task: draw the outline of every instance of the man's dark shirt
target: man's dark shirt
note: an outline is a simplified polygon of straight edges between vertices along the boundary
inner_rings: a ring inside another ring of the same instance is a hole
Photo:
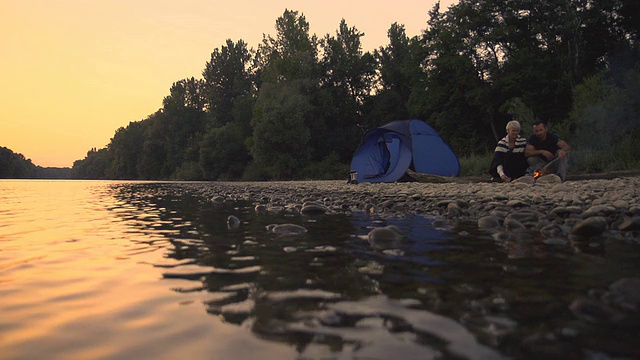
[[[561,140],[557,135],[547,131],[547,135],[544,141],[539,140],[534,134],[530,136],[528,140],[528,144],[532,145],[536,150],[546,150],[555,156],[557,151],[560,149],[557,144]],[[543,159],[548,161],[548,159],[542,155],[538,155]]]

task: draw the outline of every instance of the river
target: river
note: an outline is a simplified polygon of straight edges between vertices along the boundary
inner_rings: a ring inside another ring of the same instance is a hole
[[[413,359],[590,358],[631,358],[637,354],[638,326],[606,326],[579,318],[569,309],[573,300],[604,290],[615,280],[640,274],[638,244],[616,242],[587,253],[575,251],[570,245],[549,245],[530,239],[503,245],[471,223],[449,226],[433,219],[412,214],[381,217],[358,211],[334,212],[322,215],[300,215],[286,207],[258,213],[255,202],[240,198],[217,203],[201,194],[207,183],[169,182],[1,180],[0,191],[0,359],[390,359]],[[372,247],[366,238],[371,228],[395,224],[406,237],[385,249]],[[268,231],[274,223],[302,225],[307,232],[285,236]],[[231,215],[240,223],[228,223]]]

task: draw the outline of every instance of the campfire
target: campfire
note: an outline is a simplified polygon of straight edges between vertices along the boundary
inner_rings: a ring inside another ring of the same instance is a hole
[[[535,179],[539,178],[539,177],[544,175],[544,169],[540,169],[540,170],[535,171],[533,175],[534,180]]]

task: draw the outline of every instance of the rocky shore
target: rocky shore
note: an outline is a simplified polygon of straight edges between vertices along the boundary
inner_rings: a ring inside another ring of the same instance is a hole
[[[392,216],[410,213],[433,217],[451,224],[463,221],[477,222],[479,228],[495,233],[512,232],[524,229],[538,231],[548,241],[565,241],[571,239],[588,239],[605,235],[640,241],[640,177],[628,177],[560,182],[556,175],[548,175],[535,180],[529,176],[510,183],[460,183],[426,183],[418,182],[369,184],[349,184],[343,181],[241,182],[221,182],[207,183],[204,195],[215,201],[223,201],[227,199],[242,199],[252,201],[266,209],[312,213],[356,211],[364,211],[386,216]]]
[[[255,211],[286,212],[311,216],[326,213],[346,213],[358,211],[381,217],[404,216],[408,214],[418,214],[435,219],[434,226],[452,229],[462,223],[473,226],[477,224],[478,230],[490,234],[497,243],[540,242],[550,246],[571,246],[579,252],[583,249],[606,248],[603,243],[623,241],[640,248],[640,177],[626,177],[570,181],[562,182],[553,174],[536,179],[526,177],[510,183],[467,182],[433,183],[417,182],[369,184],[349,184],[345,181],[245,182],[213,182],[197,188],[214,203],[232,200],[249,200],[255,204]],[[637,329],[640,325],[640,276],[621,278],[614,282],[605,290],[597,290],[573,301],[569,307],[576,317],[590,323],[609,324]],[[403,235],[389,228],[374,228],[368,235],[370,245],[392,243]],[[288,224],[297,231],[304,230],[293,224]]]

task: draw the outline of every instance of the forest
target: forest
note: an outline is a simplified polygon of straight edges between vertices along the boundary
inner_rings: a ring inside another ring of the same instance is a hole
[[[31,160],[26,158],[22,154],[14,152],[6,147],[0,146],[0,179],[32,179],[36,178],[53,179],[67,179],[72,177],[71,169],[67,168],[43,167],[33,164]]]
[[[86,179],[277,180],[348,178],[349,163],[365,131],[393,120],[422,119],[436,129],[460,158],[463,167],[481,166],[476,171],[481,173],[508,121],[516,118],[522,123],[525,137],[535,119],[543,120],[574,148],[572,171],[596,172],[640,167],[640,47],[638,43],[640,4],[637,0],[462,0],[445,10],[437,4],[425,16],[425,28],[419,36],[408,37],[403,24],[390,24],[387,44],[367,53],[361,48],[363,33],[343,19],[334,34],[310,34],[310,24],[302,13],[287,8],[275,22],[275,35],[265,34],[255,49],[242,40],[230,40],[212,51],[200,75],[175,81],[157,112],[116,130],[107,147],[90,149],[85,158],[73,162],[72,177]]]

